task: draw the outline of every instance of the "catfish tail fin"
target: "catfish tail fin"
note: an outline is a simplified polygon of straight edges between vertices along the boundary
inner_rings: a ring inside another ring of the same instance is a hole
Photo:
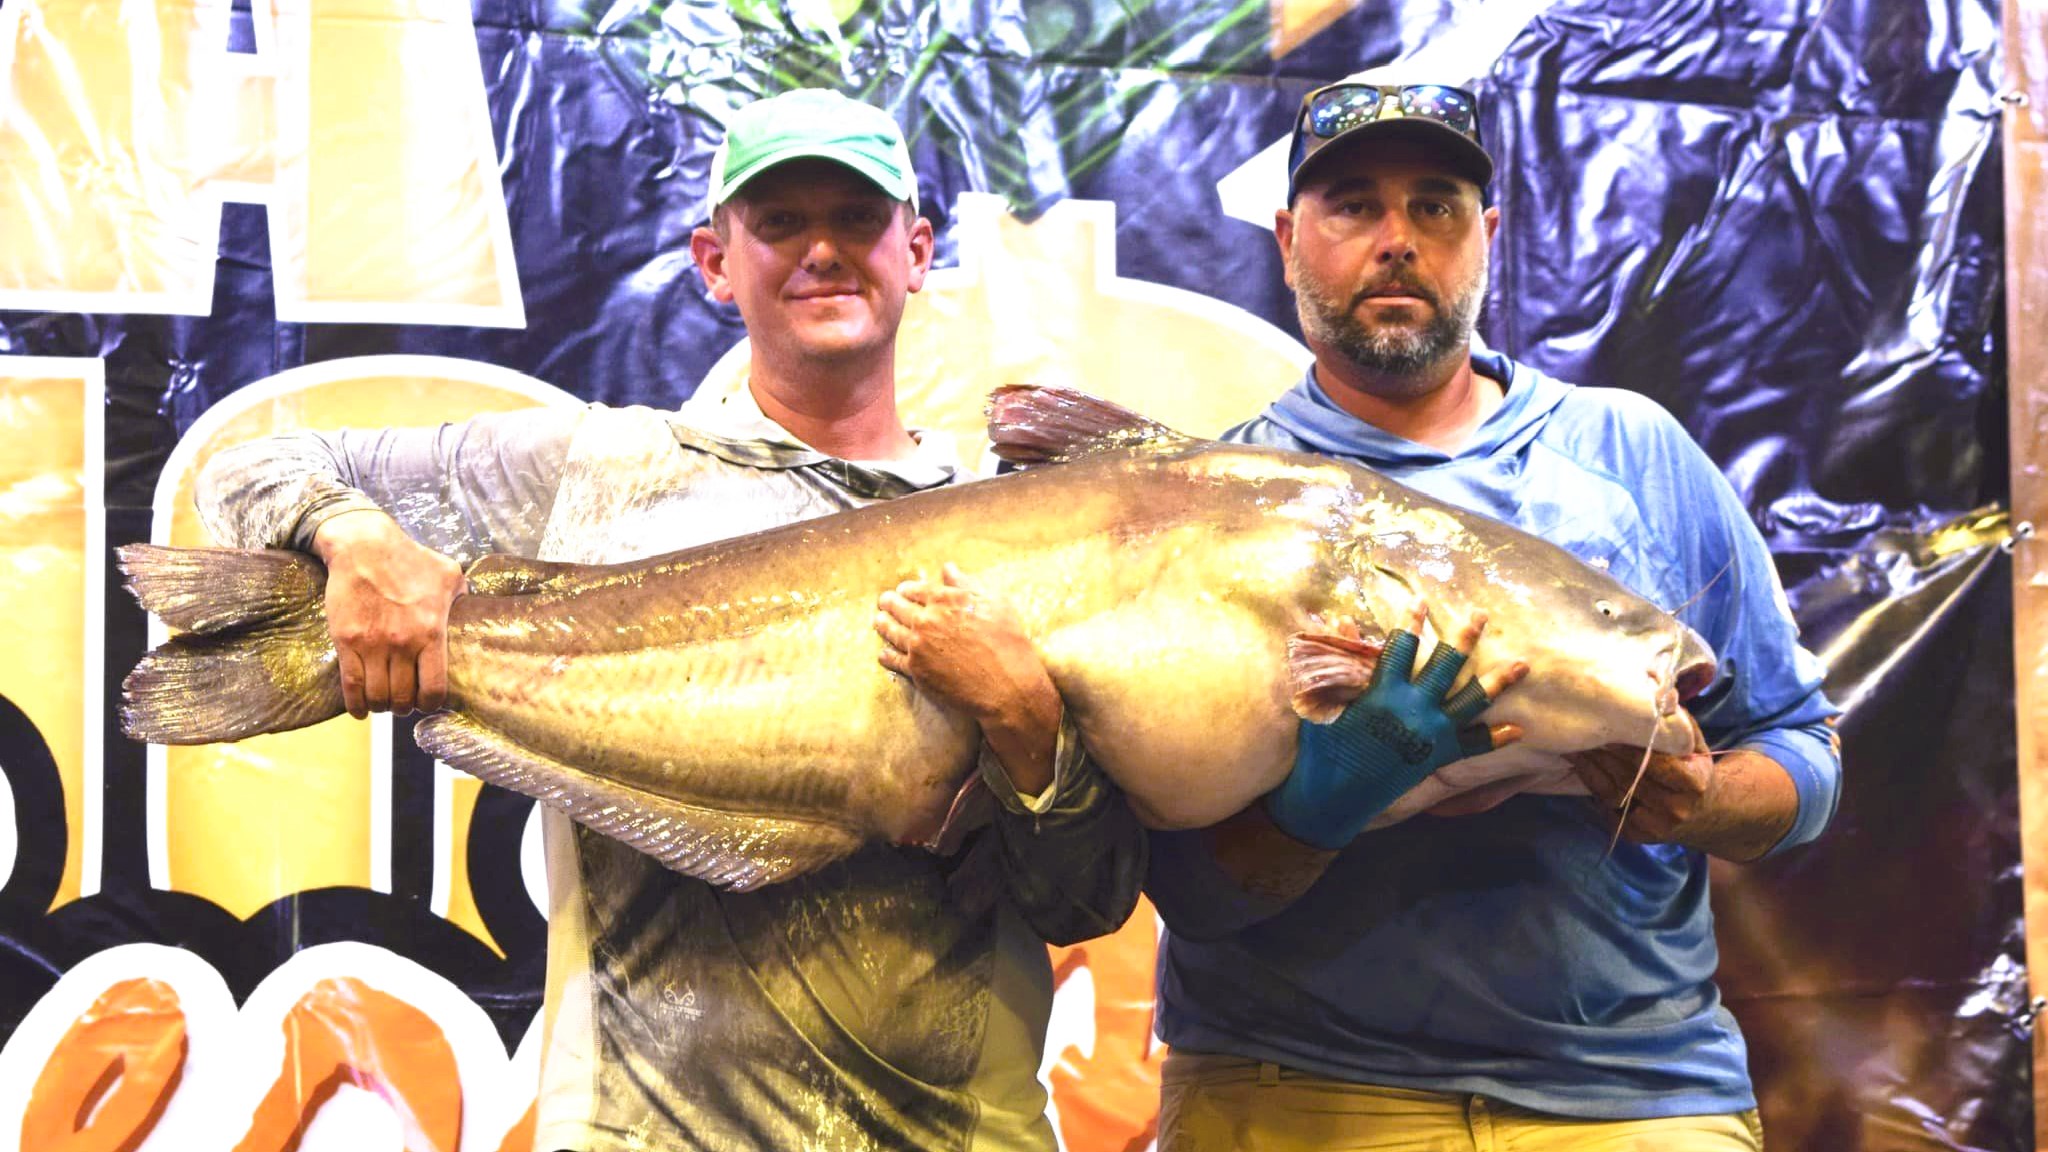
[[[305,727],[344,712],[339,671],[324,612],[325,570],[312,558],[293,552],[175,548],[138,544],[120,547],[117,554],[130,591],[143,606],[183,633],[148,653],[123,682],[122,728],[132,739],[163,744],[197,744],[239,740],[248,736]]]

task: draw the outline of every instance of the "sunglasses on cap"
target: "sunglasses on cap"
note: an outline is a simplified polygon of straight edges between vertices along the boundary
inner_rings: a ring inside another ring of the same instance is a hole
[[[1477,97],[1462,88],[1431,84],[1392,86],[1341,81],[1312,91],[1304,100],[1303,111],[1309,128],[1317,137],[1333,138],[1360,124],[1395,117],[1420,117],[1433,120],[1477,141]]]
[[[1290,167],[1290,198],[1303,166],[1329,143],[1368,126],[1401,124],[1403,130],[1426,135],[1447,145],[1461,170],[1483,188],[1491,179],[1493,164],[1479,137],[1477,96],[1465,89],[1439,84],[1382,85],[1346,80],[1315,89],[1304,98],[1296,122]]]

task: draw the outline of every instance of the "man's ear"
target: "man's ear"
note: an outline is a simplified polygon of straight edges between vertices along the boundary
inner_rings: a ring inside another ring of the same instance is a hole
[[[695,229],[691,235],[690,246],[693,258],[700,271],[713,298],[720,303],[731,303],[735,297],[724,269],[725,243],[713,228],[706,226]]]
[[[907,283],[908,291],[915,292],[920,290],[932,263],[935,251],[935,235],[931,223],[922,216],[913,216],[909,228],[908,240],[911,258],[910,274]]]
[[[1498,230],[1500,219],[1500,211],[1498,206],[1486,208],[1483,214],[1487,243],[1491,245]]]
[[[1294,228],[1294,220],[1290,209],[1277,209],[1275,215],[1274,233],[1282,264],[1283,279],[1289,288],[1293,288],[1291,260],[1290,259]]]

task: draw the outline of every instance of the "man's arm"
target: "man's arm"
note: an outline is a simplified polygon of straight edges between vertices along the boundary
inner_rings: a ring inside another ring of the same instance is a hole
[[[1006,887],[1020,913],[1042,939],[1054,944],[1073,944],[1118,930],[1135,910],[1146,868],[1146,837],[1126,799],[1086,753],[1072,724],[1063,721],[1057,733],[1055,767],[1048,785],[1036,794],[1019,789],[991,747],[982,764],[982,776],[996,802],[992,828],[1001,846]]]
[[[414,540],[465,565],[490,550],[528,555],[539,546],[581,409],[535,408],[433,427],[298,433],[257,440],[225,449],[210,458],[197,479],[195,496],[202,523],[218,544],[243,548],[288,548],[311,553],[318,529],[331,518],[352,511],[382,510]]]
[[[1116,930],[1134,909],[1145,868],[1145,837],[1127,803],[1084,752],[1044,665],[1008,604],[977,589],[950,564],[939,582],[911,581],[882,596],[874,625],[886,643],[879,659],[888,669],[911,678],[921,690],[977,719],[984,737],[983,777],[998,805],[994,821],[1004,857],[1006,884],[1021,914],[1040,936],[1053,944],[1073,943]]]
[[[538,409],[429,428],[292,434],[253,442],[218,452],[201,472],[196,493],[202,520],[216,540],[235,547],[291,547],[318,555],[329,570],[325,607],[339,659],[345,706],[358,719],[373,710],[438,709],[445,696],[445,631],[449,606],[463,588],[461,564],[491,550],[530,555],[540,543],[577,417],[553,410]]]
[[[1198,941],[1219,939],[1277,915],[1307,892],[1335,860],[1339,852],[1313,847],[1282,832],[1266,812],[1263,802],[1256,802],[1243,811],[1210,828],[1169,832],[1148,832],[1148,864],[1144,888],[1170,930],[1179,937]]]

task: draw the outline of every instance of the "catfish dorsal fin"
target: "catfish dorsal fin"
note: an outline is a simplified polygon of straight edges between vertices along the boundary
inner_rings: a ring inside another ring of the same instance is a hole
[[[1030,385],[1007,385],[992,391],[988,406],[988,435],[998,458],[1021,465],[1071,460],[1098,451],[1186,441],[1188,437],[1120,405],[1071,389]]]

